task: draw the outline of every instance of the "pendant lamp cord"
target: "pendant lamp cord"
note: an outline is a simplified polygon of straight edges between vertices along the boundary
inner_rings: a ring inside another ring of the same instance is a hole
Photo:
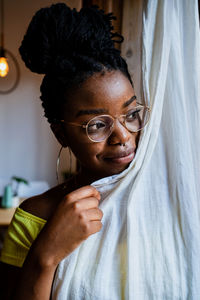
[[[3,0],[1,0],[1,43],[0,48],[4,48],[4,4]]]

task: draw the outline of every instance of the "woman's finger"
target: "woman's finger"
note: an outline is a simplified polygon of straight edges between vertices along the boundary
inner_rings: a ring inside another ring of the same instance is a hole
[[[92,186],[88,185],[80,188],[72,192],[65,196],[65,200],[69,203],[71,203],[78,200],[85,198],[94,197],[99,200],[100,200],[101,197],[99,191]]]
[[[98,199],[93,197],[91,197],[87,198],[81,199],[71,203],[71,204],[75,210],[84,211],[84,210],[88,210],[93,208],[97,208],[99,205],[99,201]]]
[[[90,209],[83,212],[83,214],[88,220],[93,221],[101,221],[103,216],[103,212],[98,208],[94,208],[96,209]]]
[[[89,224],[91,224],[90,227],[91,225],[90,229],[90,233],[91,235],[100,231],[102,227],[102,225],[101,221],[93,221]]]

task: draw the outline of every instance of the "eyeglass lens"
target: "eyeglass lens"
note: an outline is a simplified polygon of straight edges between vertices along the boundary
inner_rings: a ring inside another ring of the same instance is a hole
[[[101,115],[103,116],[99,116],[95,117],[88,122],[87,127],[87,134],[90,139],[95,142],[99,142],[104,140],[111,134],[113,127],[114,123],[112,118],[111,117],[106,115]],[[148,120],[148,110],[147,108],[143,106],[139,106],[139,107],[129,111],[124,118],[124,122],[123,123],[127,129],[131,132],[136,132],[144,128]]]
[[[88,137],[93,141],[102,141],[108,137],[112,130],[113,124],[113,120],[111,117],[107,116],[98,116],[94,118],[88,123],[87,130]]]

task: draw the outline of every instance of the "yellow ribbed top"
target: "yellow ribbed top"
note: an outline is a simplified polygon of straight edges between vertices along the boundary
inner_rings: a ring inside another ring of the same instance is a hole
[[[0,260],[1,261],[8,264],[20,267],[22,266],[30,248],[32,244],[45,224],[46,220],[33,215],[25,211],[20,208],[17,208],[8,229],[5,239],[1,255]]]

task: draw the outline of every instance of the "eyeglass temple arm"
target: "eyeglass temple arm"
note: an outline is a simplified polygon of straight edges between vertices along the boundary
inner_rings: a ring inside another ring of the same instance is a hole
[[[137,102],[138,106],[146,107],[144,108],[147,108],[150,112],[151,110],[151,108],[149,106],[141,104],[142,103]],[[136,109],[137,107],[137,106],[135,107]]]
[[[69,125],[83,127],[81,128],[86,128],[87,126],[88,125],[84,125],[76,123],[71,122],[67,122],[64,120],[60,120],[60,122],[65,123]]]

